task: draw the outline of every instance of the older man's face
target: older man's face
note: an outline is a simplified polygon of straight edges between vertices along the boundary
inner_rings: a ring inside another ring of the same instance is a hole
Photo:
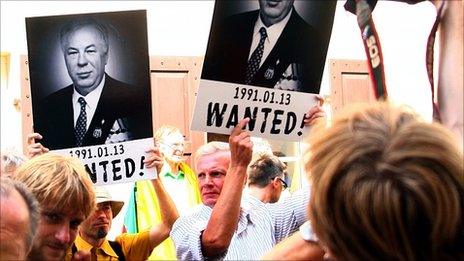
[[[33,260],[63,260],[68,249],[74,241],[77,235],[79,226],[84,219],[84,215],[81,213],[77,213],[77,210],[72,206],[62,209],[56,209],[49,204],[47,205],[40,205],[42,206],[38,230],[33,245],[29,258]]]
[[[7,197],[0,198],[2,215],[0,219],[0,260],[25,260],[29,250],[27,243],[27,240],[30,232],[30,227],[29,212],[26,203],[19,193],[15,190]]]
[[[201,196],[203,204],[212,207],[215,205],[222,190],[226,174],[229,167],[230,161],[230,152],[219,152],[212,154],[203,156],[199,158],[196,167],[197,174]]]
[[[163,138],[160,145],[160,149],[163,155],[166,160],[167,161],[171,163],[179,163],[183,161],[184,160],[183,156],[185,147],[184,146],[184,138],[182,134],[178,132],[174,132],[164,137]]]
[[[264,23],[268,26],[279,22],[285,18],[292,8],[294,0],[259,0],[259,2],[261,13],[261,17]]]
[[[68,72],[76,89],[80,94],[85,96],[96,88],[100,83],[103,77],[108,57],[106,44],[100,32],[92,26],[84,26],[69,33],[64,41],[63,51]]]

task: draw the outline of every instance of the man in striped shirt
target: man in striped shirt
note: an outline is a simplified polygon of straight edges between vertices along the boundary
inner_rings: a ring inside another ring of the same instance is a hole
[[[191,215],[179,218],[174,225],[171,235],[176,247],[177,258],[184,260],[222,259],[243,260],[256,259],[268,251],[278,242],[295,232],[306,219],[306,212],[309,195],[309,189],[301,190],[282,202],[273,204],[265,204],[255,198],[245,196],[242,200],[242,191],[247,179],[246,171],[251,159],[253,146],[248,132],[241,129],[249,122],[248,118],[241,121],[234,129],[229,139],[229,144],[221,142],[211,142],[199,148],[196,154],[196,168],[200,189],[203,204],[199,205]]]

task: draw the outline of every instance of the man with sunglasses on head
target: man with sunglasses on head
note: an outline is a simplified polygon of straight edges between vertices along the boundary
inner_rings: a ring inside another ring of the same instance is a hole
[[[278,201],[283,190],[287,188],[286,178],[287,176],[286,165],[277,157],[272,155],[264,154],[258,157],[248,168],[248,191],[250,195],[265,203],[274,203]]]

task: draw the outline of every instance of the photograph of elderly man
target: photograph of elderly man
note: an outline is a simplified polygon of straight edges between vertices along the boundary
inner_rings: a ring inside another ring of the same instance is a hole
[[[332,26],[335,2],[331,1],[320,3],[322,1],[297,1],[293,0],[283,1],[259,0],[255,1],[216,1],[209,41],[202,74],[202,79],[250,85],[285,90],[313,93],[319,93],[320,84]]]
[[[66,148],[119,142],[150,137],[152,136],[147,43],[146,38],[146,16],[145,11],[107,13],[53,17],[27,18],[31,86],[34,120],[34,131],[42,135],[41,144],[52,150]],[[53,66],[65,67],[65,75],[54,72],[52,66],[45,66],[50,60]],[[138,62],[139,71],[125,70],[127,66]],[[55,49],[55,53],[44,47],[45,43],[54,42]],[[47,32],[43,38],[36,31],[40,29]],[[145,54],[133,54],[141,51]],[[50,79],[54,77],[65,80]],[[122,22],[118,19],[132,22]]]

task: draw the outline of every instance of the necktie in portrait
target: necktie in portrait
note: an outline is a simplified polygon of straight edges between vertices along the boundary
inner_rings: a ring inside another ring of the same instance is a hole
[[[81,109],[76,123],[75,130],[76,144],[77,146],[81,146],[86,132],[87,118],[87,116],[85,108],[87,103],[83,97],[80,97],[78,100]]]
[[[253,52],[248,62],[248,64],[246,70],[245,84],[249,84],[251,83],[253,78],[257,71],[258,71],[263,54],[265,40],[267,37],[267,33],[265,28],[261,27],[259,31],[260,35],[260,41],[258,45],[254,51]]]

